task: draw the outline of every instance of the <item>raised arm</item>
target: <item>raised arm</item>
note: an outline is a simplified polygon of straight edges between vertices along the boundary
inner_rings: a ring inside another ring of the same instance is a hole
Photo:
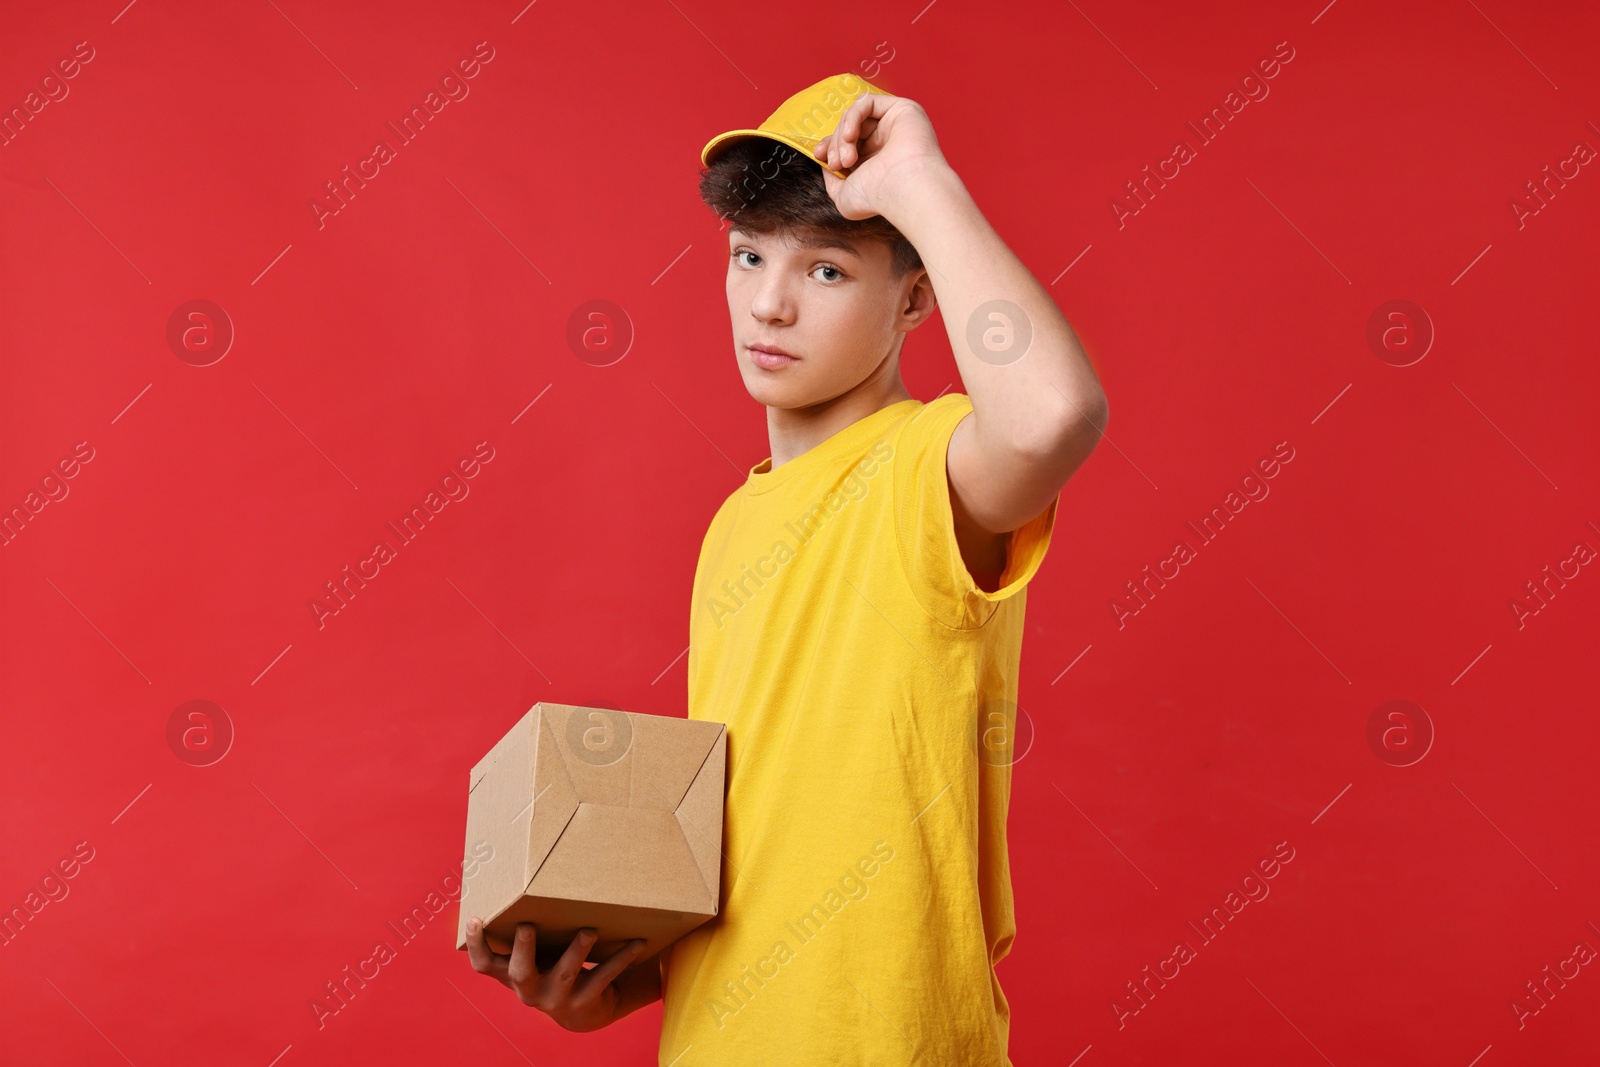
[[[952,436],[948,457],[949,477],[959,506],[979,528],[999,533],[1015,529],[1044,510],[1097,444],[1109,417],[1106,396],[1071,327],[1051,297],[991,227],[939,149],[927,114],[912,100],[885,94],[863,94],[845,112],[836,131],[819,144],[816,156],[826,162],[825,183],[843,215],[854,219],[881,213],[915,246],[927,269],[973,411]]]

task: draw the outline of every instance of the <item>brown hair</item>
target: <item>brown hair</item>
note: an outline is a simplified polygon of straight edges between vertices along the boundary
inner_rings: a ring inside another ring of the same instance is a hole
[[[889,245],[892,268],[896,280],[923,266],[921,257],[909,241],[881,214],[857,221],[843,217],[828,194],[819,161],[803,158],[800,152],[778,141],[751,136],[723,147],[710,166],[700,171],[699,192],[702,201],[721,218],[749,233],[786,236],[797,230],[818,231],[856,241],[873,240]]]

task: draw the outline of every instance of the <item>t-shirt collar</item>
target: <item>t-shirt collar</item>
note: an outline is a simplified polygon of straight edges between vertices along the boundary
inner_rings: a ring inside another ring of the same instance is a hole
[[[829,462],[870,441],[874,435],[888,428],[897,419],[916,410],[923,403],[913,397],[888,405],[842,429],[810,449],[773,470],[771,455],[749,469],[745,490],[752,494],[764,493],[788,481],[799,471],[820,469]]]

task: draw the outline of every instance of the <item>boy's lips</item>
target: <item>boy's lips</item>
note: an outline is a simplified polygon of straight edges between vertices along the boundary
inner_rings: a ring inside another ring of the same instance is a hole
[[[746,346],[753,360],[758,366],[768,369],[776,369],[797,362],[798,358],[772,345],[760,344]]]

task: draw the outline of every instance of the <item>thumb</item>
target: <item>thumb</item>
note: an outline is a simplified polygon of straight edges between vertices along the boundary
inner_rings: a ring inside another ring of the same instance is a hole
[[[824,163],[822,167],[822,171],[825,189],[829,196],[837,205],[845,183],[843,179],[838,178]]]

